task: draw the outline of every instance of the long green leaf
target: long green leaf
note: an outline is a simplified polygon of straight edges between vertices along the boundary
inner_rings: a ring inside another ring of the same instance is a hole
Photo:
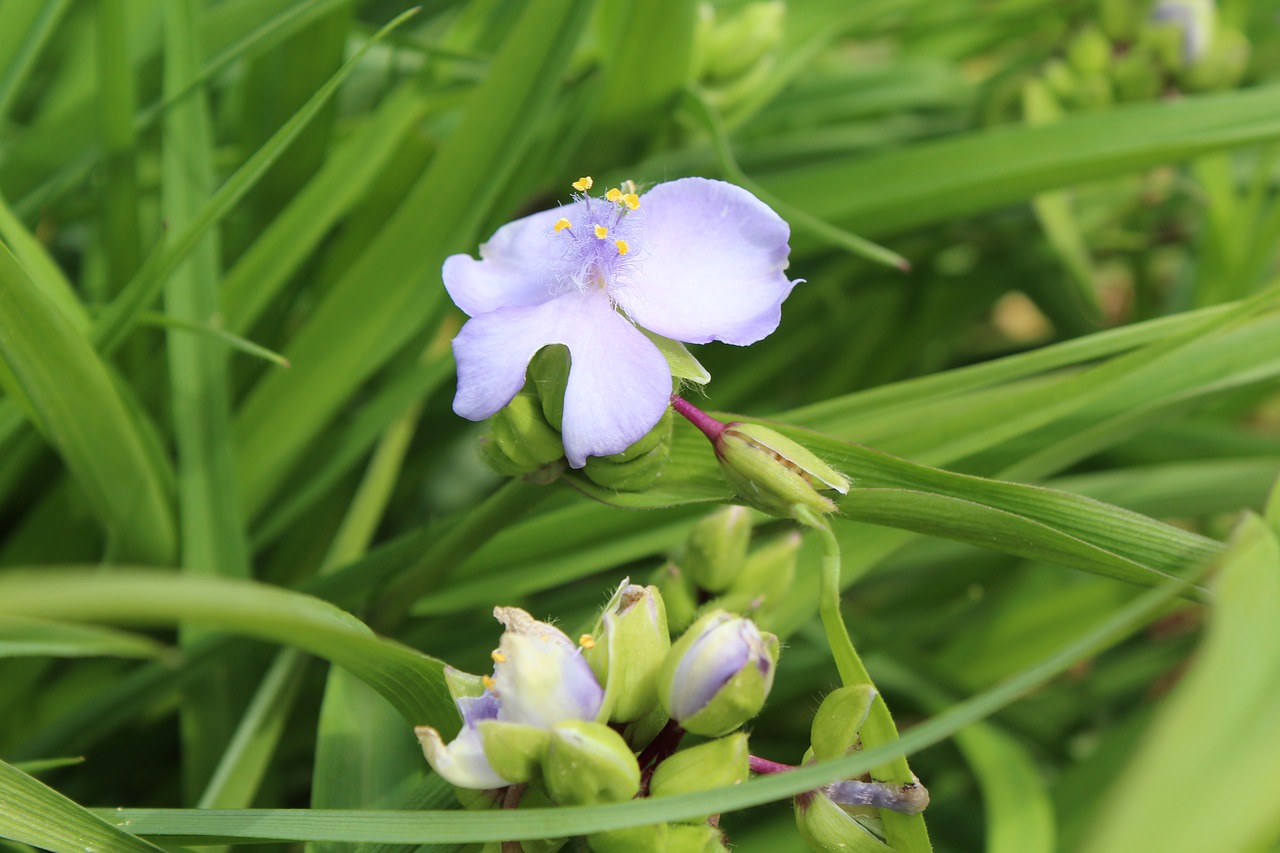
[[[160,624],[191,623],[289,645],[325,658],[351,671],[388,699],[410,724],[428,724],[450,733],[458,727],[457,712],[443,682],[441,662],[378,635],[348,613],[313,597],[250,581],[118,568],[107,574],[61,569],[30,574],[9,573],[0,578],[0,613],[72,621],[97,621]]]
[[[0,837],[32,844],[55,853],[83,853],[94,850],[111,851],[121,853],[161,853],[161,849],[130,834],[78,805],[66,797],[9,764],[0,760],[0,801],[4,801],[4,808],[0,809]],[[115,823],[127,822],[119,819]]]
[[[175,531],[167,494],[133,416],[105,366],[87,340],[37,288],[9,252],[0,245],[0,355],[18,386],[9,390],[29,400],[39,428],[61,456],[88,497],[97,517],[114,539],[120,558],[159,563],[171,560],[175,551]]]

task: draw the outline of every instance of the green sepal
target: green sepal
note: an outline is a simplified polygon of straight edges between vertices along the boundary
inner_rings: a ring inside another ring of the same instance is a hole
[[[587,836],[587,844],[594,853],[665,853],[669,848],[669,828],[667,823],[630,827],[593,834]]]
[[[482,452],[487,462],[499,472],[509,476],[531,473],[561,458],[564,454],[561,436],[545,419],[540,402],[532,392],[522,391],[514,397],[510,403],[490,419],[489,442],[483,446]]]
[[[595,643],[583,654],[599,682],[607,687],[604,702],[608,721],[629,722],[645,717],[657,704],[657,677],[671,644],[662,594],[655,586],[644,587],[624,582],[603,609],[594,635]]]
[[[721,592],[729,588],[743,567],[752,531],[750,512],[743,506],[728,506],[701,519],[690,533],[681,563],[683,569],[696,586],[711,592]]]
[[[528,782],[536,777],[547,750],[550,735],[546,730],[524,724],[494,720],[483,720],[476,725],[482,740],[485,755],[494,771],[504,778],[514,783]]]
[[[798,504],[822,514],[834,512],[836,507],[833,501],[820,494],[818,490],[833,490],[841,494],[848,493],[849,480],[802,445],[768,428],[754,424],[730,423],[716,440],[716,451],[723,475],[743,503],[773,516],[784,518],[792,517],[792,507]]]
[[[723,853],[728,850],[724,842],[723,834],[718,828],[710,826],[705,823],[695,825],[685,824],[670,824],[667,849],[668,853]]]
[[[567,347],[561,344],[555,344],[542,347],[530,362],[527,372],[526,391],[532,386],[533,391],[541,402],[544,418],[551,427],[558,432],[562,430],[564,397],[571,365],[570,355]]]
[[[652,579],[661,592],[666,606],[668,626],[671,633],[679,633],[685,629],[697,618],[699,607],[696,588],[681,568],[674,563],[668,562],[665,566],[657,571]]]
[[[1091,23],[1080,30],[1068,45],[1066,53],[1068,62],[1078,71],[1085,74],[1101,73],[1107,70],[1112,57],[1112,43],[1102,31]]]
[[[871,685],[863,684],[839,688],[828,694],[822,702],[811,724],[811,740],[813,756],[818,760],[827,760],[844,756],[858,745],[859,732],[867,717],[877,692]]]
[[[552,799],[562,805],[589,805],[630,800],[640,789],[640,770],[635,755],[621,735],[604,724],[584,721],[566,721],[552,727],[543,770],[543,778]]]
[[[797,828],[807,844],[815,851],[838,853],[892,853],[892,849],[851,815],[824,795],[815,791],[795,797],[795,812]]]
[[[588,457],[583,472],[588,479],[600,486],[618,491],[642,491],[652,486],[661,474],[670,457],[673,422],[672,412],[669,408],[652,430],[632,445],[620,453],[602,457]]]
[[[641,332],[657,347],[667,362],[673,379],[692,382],[701,385],[709,383],[712,377],[705,368],[689,351],[683,343],[664,337],[640,327]]]
[[[744,783],[749,777],[749,748],[746,734],[738,732],[675,753],[659,764],[650,780],[650,794],[655,797],[673,796]]]
[[[659,703],[648,714],[624,727],[623,732],[624,739],[635,752],[639,752],[649,745],[665,727],[670,720],[662,707]]]
[[[481,696],[486,689],[483,677],[462,671],[446,665],[443,670],[443,674],[446,685],[451,696],[455,700],[462,698],[475,698]]]

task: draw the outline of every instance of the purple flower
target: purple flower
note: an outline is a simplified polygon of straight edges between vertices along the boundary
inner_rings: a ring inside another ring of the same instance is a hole
[[[464,723],[457,737],[446,745],[436,729],[424,725],[414,729],[428,761],[435,771],[456,787],[479,789],[501,788],[513,782],[497,773],[486,753],[481,724],[490,721],[515,724],[543,731],[565,721],[594,721],[603,706],[604,691],[580,651],[557,627],[536,620],[519,608],[495,607],[494,615],[506,628],[493,655],[495,674],[478,678],[446,667],[446,679]]]
[[[764,338],[778,326],[782,304],[795,283],[786,278],[789,227],[776,213],[745,190],[720,181],[687,178],[657,185],[642,197],[615,187],[602,196],[590,196],[591,178],[581,178],[573,203],[503,225],[480,250],[481,260],[462,254],[448,258],[443,267],[443,280],[452,299],[470,318],[452,344],[459,372],[454,412],[473,421],[488,418],[508,404],[524,383],[529,360],[544,346],[563,343],[571,353],[571,368],[565,392],[562,434],[569,465],[582,468],[587,457],[620,453],[652,429],[667,408],[672,376],[662,353],[636,326],[668,338],[689,343],[723,342],[744,346]]]

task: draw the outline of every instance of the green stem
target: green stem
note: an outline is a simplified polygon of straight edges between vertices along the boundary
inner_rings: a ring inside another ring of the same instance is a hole
[[[390,634],[407,615],[412,604],[445,581],[453,570],[499,531],[520,518],[552,492],[543,480],[537,482],[524,478],[512,478],[468,513],[451,529],[442,536],[415,562],[392,581],[371,610],[369,621],[380,633]]]
[[[827,518],[821,517],[804,505],[795,505],[793,514],[797,521],[817,532],[822,539],[823,549],[819,613],[843,686],[874,685],[853,644],[841,614],[840,596],[841,586],[841,557],[839,543]],[[880,814],[888,844],[899,853],[931,853],[932,848],[922,815],[907,815],[881,808]],[[887,705],[877,690],[866,720],[859,734],[863,749],[871,749],[895,742],[900,738]],[[873,768],[870,775],[875,781],[902,784],[916,781],[904,755]]]

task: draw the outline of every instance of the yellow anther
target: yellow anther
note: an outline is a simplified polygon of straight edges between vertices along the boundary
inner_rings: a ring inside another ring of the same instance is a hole
[[[570,221],[566,218],[559,218],[553,226],[555,232],[558,233],[571,227]]]
[[[589,176],[585,176],[572,183],[574,189],[580,192],[585,192],[593,186],[593,179]]]
[[[617,188],[612,188],[607,191],[605,196],[606,200],[612,203],[617,203],[623,200],[623,194],[621,190]]]
[[[582,634],[578,641],[579,646],[587,650],[594,648],[596,641],[592,635],[588,634]]]
[[[495,689],[496,682],[492,676],[484,675],[486,676],[482,676],[482,683],[485,688],[491,690]]]
[[[638,194],[633,193],[627,193],[622,196],[622,200],[626,207],[632,210],[638,209],[640,203]]]
[[[625,255],[629,252],[629,247],[628,243],[624,240],[617,240],[615,243],[617,247],[619,255]]]
[[[496,663],[504,663],[506,659],[505,655],[498,650],[491,651],[491,656],[492,660]]]
[[[594,234],[596,238],[602,240],[606,238],[608,234],[608,228],[602,225],[596,225],[594,228]]]

